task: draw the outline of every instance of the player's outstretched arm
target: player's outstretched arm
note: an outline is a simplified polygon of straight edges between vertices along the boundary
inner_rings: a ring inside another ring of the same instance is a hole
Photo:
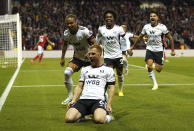
[[[56,45],[54,43],[49,40],[46,41],[50,42],[48,43],[54,47]]]
[[[108,86],[109,90],[109,96],[108,94],[109,98],[108,96],[107,110],[108,112],[112,113],[112,107],[111,106],[114,94],[115,86],[114,85],[110,85]]]
[[[127,50],[128,53],[131,57],[133,55],[133,51],[132,51],[135,47],[138,42],[143,38],[144,34],[141,33],[139,36],[138,38],[137,36],[137,39],[134,44],[133,44],[129,50]]]
[[[62,53],[61,58],[60,65],[63,67],[65,63],[65,54],[67,49],[67,45],[68,44],[64,43],[62,49]]]
[[[165,36],[170,40],[171,50],[171,56],[175,56],[174,46],[174,42],[171,34],[169,33]]]

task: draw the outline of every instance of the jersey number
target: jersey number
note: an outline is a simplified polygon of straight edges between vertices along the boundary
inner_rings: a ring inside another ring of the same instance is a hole
[[[120,59],[120,64],[123,64],[123,59]]]
[[[44,38],[45,37],[41,36],[39,38],[39,42],[43,42]]]

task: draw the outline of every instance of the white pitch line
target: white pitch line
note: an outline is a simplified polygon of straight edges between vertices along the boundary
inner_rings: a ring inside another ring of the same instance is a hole
[[[170,86],[190,86],[194,85],[194,83],[189,83],[187,84],[157,84],[160,86],[165,86],[163,85]],[[124,84],[124,86],[141,86],[152,85],[154,84]]]
[[[135,67],[143,69],[147,69],[144,67],[135,65],[129,64],[128,65],[128,66]]]
[[[21,64],[20,67],[17,68],[14,74],[9,82],[2,95],[0,98],[0,113],[1,111],[1,110],[4,104],[9,93],[16,78],[18,73],[19,73],[20,69],[21,66],[25,59],[24,59]]]
[[[24,86],[19,85],[17,86],[11,86],[15,88],[16,87],[65,87],[65,85],[22,85]],[[75,86],[77,85],[72,85]]]
[[[61,72],[65,70],[63,70],[22,70],[19,72]]]
[[[22,85],[24,86],[20,85],[15,85],[17,86],[12,86],[16,88],[23,87],[63,87],[66,85]],[[194,85],[194,83],[189,83],[187,84],[157,84],[160,86],[165,86],[163,85],[170,86],[190,86]],[[152,85],[154,84],[124,84],[124,86],[147,86]],[[77,85],[72,85],[75,86]]]

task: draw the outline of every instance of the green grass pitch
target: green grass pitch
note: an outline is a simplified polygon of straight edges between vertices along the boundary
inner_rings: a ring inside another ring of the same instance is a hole
[[[61,103],[67,95],[67,92],[64,85],[64,67],[59,66],[60,59],[43,59],[43,65],[38,65],[37,60],[32,66],[30,63],[30,59],[26,59],[23,64],[11,90],[0,113],[0,131],[83,131],[143,131],[194,131],[194,57],[168,57],[169,62],[165,63],[162,73],[155,73],[159,85],[159,89],[155,91],[151,91],[152,85],[152,81],[148,76],[147,71],[143,68],[145,65],[144,58],[129,57],[128,60],[130,65],[129,68],[129,74],[125,76],[124,97],[118,97],[117,92],[118,86],[116,85],[115,95],[113,101],[112,107],[115,120],[108,124],[95,124],[92,120],[71,124],[64,123],[64,117],[67,110]],[[0,72],[1,83],[6,83],[5,81],[10,79],[13,72],[7,74]],[[73,74],[74,86],[78,83],[79,76],[80,72]],[[1,86],[1,94],[4,88]],[[70,60],[67,58],[66,63]],[[6,75],[6,79],[3,79]]]

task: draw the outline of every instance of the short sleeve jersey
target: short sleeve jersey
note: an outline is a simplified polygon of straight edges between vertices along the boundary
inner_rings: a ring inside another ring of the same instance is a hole
[[[124,37],[120,37],[121,51],[125,51],[129,49],[130,49],[131,44],[129,38],[134,37],[134,35],[132,33],[128,32],[127,31]]]
[[[115,75],[113,69],[109,67],[102,65],[101,67],[95,68],[94,68],[90,66],[84,67],[82,68],[80,77],[79,81],[84,82],[83,90],[80,99],[94,99],[105,100],[105,93],[108,85],[114,85],[115,83]]]
[[[78,59],[84,60],[86,53],[88,53],[90,44],[88,40],[89,40],[89,39],[92,35],[93,33],[92,32],[88,30],[88,28],[81,26],[79,26],[79,28],[76,34],[71,34],[69,30],[68,29],[64,31],[64,39],[65,43],[69,44],[67,45],[72,45],[74,48],[74,56],[76,56],[80,58]]]
[[[38,46],[39,44],[43,49],[46,42],[48,39],[48,37],[43,35],[39,36]]]
[[[141,33],[143,34],[147,34],[148,36],[148,40],[146,45],[146,49],[150,50],[151,51],[156,52],[163,51],[163,41],[162,39],[163,35],[169,34],[167,33],[169,32],[166,26],[160,23],[158,23],[158,25],[154,27],[152,26],[150,25],[152,24],[146,24],[143,28]]]
[[[122,57],[122,53],[121,48],[119,41],[120,41],[120,36],[124,35],[125,33],[122,27],[117,25],[113,25],[115,26],[111,29],[107,29],[105,25],[99,27],[97,37],[97,41],[99,38],[101,45],[102,43],[104,54],[103,53],[104,57],[104,58],[108,58],[113,59]]]

